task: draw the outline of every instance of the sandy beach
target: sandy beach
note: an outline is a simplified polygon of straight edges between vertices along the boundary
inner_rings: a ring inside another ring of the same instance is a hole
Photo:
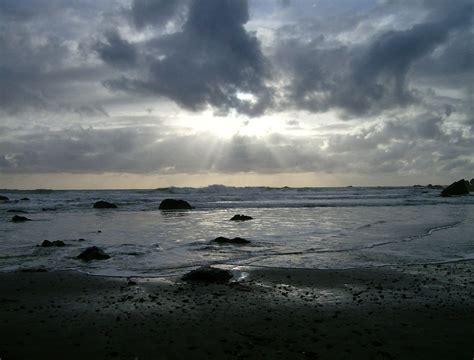
[[[241,281],[229,284],[188,284],[176,278],[166,279],[97,277],[74,272],[17,272],[0,274],[0,356],[2,360],[22,359],[246,359],[471,359],[474,355],[474,282],[472,261],[438,265],[415,265],[402,267],[371,268],[352,270],[310,270],[245,268],[239,269],[246,277]]]

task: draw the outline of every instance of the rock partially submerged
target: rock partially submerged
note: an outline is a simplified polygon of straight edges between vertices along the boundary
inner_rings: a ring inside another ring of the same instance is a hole
[[[46,240],[44,240],[41,245],[41,247],[61,247],[65,246],[65,243],[63,241],[59,240],[52,241]]]
[[[236,214],[238,215],[234,215],[230,220],[231,221],[246,221],[254,219],[250,216],[245,215],[241,214]]]
[[[441,190],[445,188],[442,185],[438,185],[428,184],[426,187],[430,189],[441,189]]]
[[[5,196],[0,195],[0,202],[4,202],[9,201],[9,198]]]
[[[237,237],[236,237],[232,239],[220,236],[212,241],[215,242],[219,244],[236,244],[240,245],[242,244],[246,244],[250,243],[250,241],[243,238]]]
[[[108,209],[117,208],[117,205],[114,204],[106,201],[97,201],[93,206],[93,208],[100,209]]]
[[[39,267],[35,268],[27,268],[19,269],[20,272],[27,273],[41,273],[48,272],[48,270],[46,268],[42,267]]]
[[[165,199],[160,203],[159,208],[159,209],[164,210],[176,210],[193,209],[193,208],[188,202],[183,200],[169,199]]]
[[[13,221],[11,222],[21,222],[32,221],[32,220],[26,217],[21,216],[17,215],[16,215],[14,216],[13,216],[11,220]]]
[[[463,179],[453,183],[441,192],[441,196],[446,197],[452,196],[455,195],[466,195],[470,193],[469,188],[469,182]]]
[[[20,213],[24,214],[28,213],[27,211],[16,209],[11,209],[6,211],[9,213]]]
[[[101,260],[105,260],[110,258],[111,257],[107,254],[101,249],[95,246],[92,246],[83,251],[77,258],[78,258],[84,261]]]
[[[226,283],[233,277],[231,271],[210,267],[211,266],[206,266],[194,270],[186,274],[181,279],[188,282],[192,282],[207,283],[209,284],[214,283],[222,283],[220,284]]]

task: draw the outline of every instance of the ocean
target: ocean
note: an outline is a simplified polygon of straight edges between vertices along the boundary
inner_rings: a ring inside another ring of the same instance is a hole
[[[92,190],[62,191],[43,190],[25,191],[1,190],[0,194],[11,199],[0,204],[0,271],[5,272],[24,269],[71,270],[106,276],[136,276],[159,277],[176,276],[199,266],[213,264],[237,269],[249,266],[334,269],[452,262],[474,259],[474,195],[445,198],[439,196],[440,190],[423,187],[270,188],[266,187],[228,187],[220,185],[213,185],[203,188],[164,188],[152,190]],[[97,245],[112,257],[108,260],[84,262],[76,258],[83,249]],[[196,208],[186,211],[162,211],[158,209],[160,202],[165,198],[184,199]],[[217,236],[242,237],[251,241],[245,245],[219,245],[212,242]],[[65,241],[66,247],[43,248],[38,246],[44,239]],[[32,222],[12,223],[13,210],[22,210]],[[98,199],[115,203],[119,209],[93,209],[93,205]],[[243,222],[228,221],[234,214],[245,214],[255,219]]]

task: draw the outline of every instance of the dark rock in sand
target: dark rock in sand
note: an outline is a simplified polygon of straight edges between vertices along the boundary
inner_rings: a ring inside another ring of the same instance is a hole
[[[246,221],[254,219],[250,216],[238,214],[236,215],[235,215],[229,220],[232,221]]]
[[[209,266],[205,266],[192,271],[186,274],[181,279],[188,282],[215,283],[226,283],[232,278],[232,274],[230,271],[216,268],[213,268]]]
[[[25,214],[29,212],[22,210],[11,209],[6,212],[11,213],[20,213]]]
[[[21,222],[32,221],[32,220],[26,217],[16,215],[12,217],[12,222]]]
[[[118,207],[114,204],[109,202],[103,201],[97,201],[93,206],[93,208],[100,209],[109,209],[116,208]]]
[[[441,192],[441,196],[446,197],[454,195],[464,195],[469,194],[469,182],[463,179],[453,183]]]
[[[0,195],[0,202],[4,202],[9,201],[9,198],[5,196]]]
[[[65,243],[63,241],[59,240],[52,241],[52,242],[48,240],[44,240],[41,245],[41,247],[61,247],[65,246]]]
[[[247,244],[251,241],[238,237],[231,239],[224,237],[219,237],[213,240],[213,242],[215,242],[219,244]]]
[[[193,209],[193,208],[188,202],[183,200],[169,199],[165,199],[160,203],[159,208],[159,209],[164,210],[176,210],[189,209]]]
[[[83,251],[77,258],[78,258],[84,261],[101,260],[109,259],[111,257],[103,251],[103,250],[95,246],[92,246]]]

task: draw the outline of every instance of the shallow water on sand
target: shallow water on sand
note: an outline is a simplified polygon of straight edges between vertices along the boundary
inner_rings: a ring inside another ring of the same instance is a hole
[[[457,261],[474,257],[474,196],[439,198],[439,190],[416,188],[307,188],[303,189],[245,188],[228,188],[217,185],[201,189],[173,188],[153,190],[109,191],[66,191],[0,192],[12,201],[0,203],[0,271],[11,271],[23,268],[69,269],[105,275],[163,276],[185,272],[191,267],[208,264],[220,264],[310,268],[344,268],[401,264]],[[83,249],[96,244],[112,257],[108,260],[85,263],[75,258]],[[159,202],[166,198],[177,198],[189,201],[196,208],[188,211],[165,212],[158,210]],[[246,238],[252,242],[248,245],[218,245],[211,242],[218,236]],[[107,210],[92,209],[92,204],[100,198],[117,204],[119,209]],[[24,210],[33,222],[13,223],[9,220],[15,214],[7,210]],[[66,247],[46,248],[37,247],[44,239],[65,241]],[[255,220],[243,222],[228,221],[236,213],[251,215]]]

